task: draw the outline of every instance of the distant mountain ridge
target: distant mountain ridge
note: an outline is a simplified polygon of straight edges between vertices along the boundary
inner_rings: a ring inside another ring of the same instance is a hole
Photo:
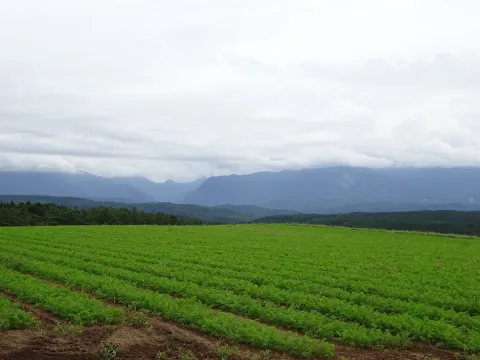
[[[118,184],[130,185],[143,192],[157,201],[178,203],[183,201],[188,192],[194,190],[204,182],[204,178],[198,179],[191,182],[182,183],[178,183],[171,180],[168,180],[162,183],[157,183],[142,177],[116,177],[111,179]]]
[[[0,171],[0,195],[34,195],[84,198],[99,201],[139,204],[160,202],[165,203],[192,204],[210,207],[220,206],[225,212],[234,205],[237,213],[246,210],[249,215],[256,211],[255,207],[262,209],[282,209],[299,213],[312,213],[329,214],[355,212],[376,212],[430,210],[480,210],[480,168],[468,167],[446,168],[417,168],[395,167],[374,169],[370,168],[338,166],[325,168],[296,170],[286,170],[278,172],[262,172],[244,175],[217,176],[185,183],[177,183],[170,180],[159,184],[141,177],[124,177],[106,178],[86,173],[22,172]],[[264,210],[259,210],[258,217],[264,216]]]
[[[155,201],[155,199],[132,186],[127,184],[116,183],[107,178],[85,173],[38,172],[10,171],[0,171],[0,194],[5,195],[38,195],[79,197],[100,200],[131,202],[144,202]]]
[[[86,198],[101,201],[110,201],[130,203],[141,203],[161,201],[168,202],[182,202],[185,194],[200,185],[203,179],[188,183],[177,183],[169,180],[163,183],[157,183],[141,177],[123,177],[107,178],[86,173],[39,172],[35,171],[0,171],[0,195],[36,195]]]
[[[326,168],[254,173],[249,175],[236,175],[213,177],[206,180],[196,189],[186,196],[185,202],[211,206],[222,204],[245,205],[255,205],[268,208],[278,208],[307,213],[333,213],[357,211],[387,211],[433,209],[449,209],[449,203],[455,209],[480,209],[480,168],[385,168],[377,169],[354,167],[332,167]]]

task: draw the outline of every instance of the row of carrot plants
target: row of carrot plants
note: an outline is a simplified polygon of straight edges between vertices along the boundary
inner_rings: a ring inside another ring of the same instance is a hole
[[[480,350],[480,346],[476,345],[478,338],[478,333],[464,327],[456,327],[441,321],[415,318],[408,314],[396,315],[388,315],[376,312],[369,307],[353,305],[337,299],[319,298],[302,294],[302,296],[277,289],[269,292],[254,292],[249,288],[238,295],[219,289],[211,278],[209,285],[186,281],[179,281],[165,277],[152,277],[149,272],[141,273],[136,270],[138,263],[131,261],[122,263],[121,267],[117,267],[117,262],[100,257],[83,258],[72,260],[72,254],[67,252],[60,255],[47,254],[41,255],[36,252],[17,249],[20,254],[71,266],[89,272],[108,275],[128,281],[142,287],[183,297],[197,298],[207,305],[221,308],[278,325],[305,332],[313,336],[320,336],[360,346],[370,346],[375,345],[398,346],[405,344],[406,334],[416,340],[432,340],[443,343],[450,348]],[[305,304],[317,311],[302,311],[291,308],[299,303]],[[369,326],[369,328],[361,328],[351,321]],[[279,307],[275,304],[286,304],[289,308]],[[334,319],[343,318],[345,322]],[[260,298],[263,302],[253,299]],[[133,270],[126,270],[125,266]],[[332,315],[328,317],[323,314]]]
[[[171,279],[151,276],[113,267],[104,266],[96,263],[80,261],[76,262],[64,261],[60,258],[52,255],[41,256],[37,254],[36,258],[68,266],[98,275],[103,274],[127,281],[139,287],[184,298],[197,299],[208,306],[236,313],[289,329],[300,331],[312,337],[338,340],[347,344],[366,347],[376,345],[391,346],[404,346],[407,342],[407,337],[401,334],[395,335],[373,328],[366,328],[358,324],[337,320],[314,311],[301,311],[288,307],[283,307],[271,302],[255,300],[248,296],[236,295],[229,292],[203,286],[193,283],[176,281]]]
[[[341,277],[337,274],[325,275],[305,270],[302,276],[293,274],[287,270],[273,272],[269,270],[264,270],[257,265],[244,262],[241,266],[237,266],[226,260],[220,261],[209,261],[207,255],[201,257],[195,254],[184,256],[169,253],[173,249],[162,249],[161,255],[150,251],[135,249],[119,244],[114,250],[121,252],[127,252],[131,255],[135,255],[158,262],[160,261],[168,265],[170,261],[175,266],[179,263],[192,263],[209,267],[218,272],[225,270],[231,270],[235,272],[242,272],[250,274],[249,280],[259,285],[268,284],[276,280],[287,285],[283,288],[309,292],[323,292],[325,288],[335,288],[344,293],[359,293],[361,298],[365,298],[371,295],[382,298],[401,300],[404,302],[430,305],[452,312],[466,312],[472,315],[480,315],[480,296],[466,296],[460,292],[450,296],[433,288],[424,287],[423,292],[407,289],[398,282],[386,282],[380,283],[372,278],[355,280],[348,276]],[[98,244],[97,251],[101,251],[105,245]],[[82,247],[89,248],[88,244],[82,243]],[[387,311],[396,311],[392,308],[387,309]],[[63,247],[58,242],[55,246]],[[410,283],[415,280],[409,279]],[[297,268],[303,269],[301,265]],[[435,310],[428,313],[435,313]]]
[[[140,272],[150,273],[158,276],[169,277],[184,281],[190,281],[207,286],[230,290],[257,298],[269,300],[303,310],[317,310],[324,313],[331,309],[336,309],[335,316],[345,318],[341,311],[341,307],[346,305],[340,299],[361,306],[352,319],[368,326],[385,326],[382,321],[376,323],[376,317],[371,315],[372,311],[388,314],[408,314],[408,318],[415,317],[420,319],[441,320],[456,326],[463,326],[473,329],[480,329],[480,317],[439,308],[434,306],[365,294],[361,292],[349,292],[341,289],[322,286],[316,287],[312,283],[293,282],[272,274],[265,275],[260,273],[213,268],[196,264],[188,264],[177,262],[169,262],[170,266],[164,266],[158,265],[158,261],[144,257],[123,252],[118,253],[107,250],[91,249],[92,253],[84,248],[82,252],[78,252],[67,246],[61,246],[57,248],[52,248],[45,245],[36,245],[32,248],[61,255],[77,256],[88,261],[101,262],[107,265],[117,266],[121,258],[121,267]],[[403,318],[400,322],[404,327],[385,325],[390,329],[398,331],[412,328],[411,321],[407,321]],[[253,280],[261,278],[259,282],[267,285],[258,285]]]
[[[353,280],[363,280],[367,276],[372,276],[372,272],[375,268],[366,267],[362,273],[357,266],[352,274],[350,262],[335,258],[328,259],[328,254],[322,254],[322,266],[320,267],[314,262],[309,262],[307,258],[302,258],[302,267],[298,266],[298,258],[287,257],[292,261],[285,263],[280,256],[267,246],[257,245],[253,253],[243,241],[239,244],[234,242],[230,243],[223,241],[221,246],[215,246],[195,236],[195,242],[186,243],[187,238],[177,242],[173,240],[169,242],[158,238],[158,245],[169,244],[165,247],[161,246],[161,253],[165,256],[176,253],[180,256],[187,255],[194,253],[204,253],[204,259],[220,260],[224,262],[227,258],[231,264],[243,265],[248,253],[248,262],[256,263],[259,268],[271,271],[284,271],[304,277],[306,273],[327,274],[332,275],[330,271],[330,265],[335,264],[337,272],[333,276],[343,276],[344,270],[349,272],[349,278]],[[416,277],[414,282],[409,279],[396,278],[396,286],[403,292],[407,290],[423,290],[425,285],[433,286],[438,289],[443,288],[442,294],[449,294],[457,297],[460,290],[463,297],[476,294],[477,284],[473,279],[474,275],[462,279],[452,276],[446,278],[444,273],[441,278],[437,277],[425,277],[429,268],[423,268],[416,269],[417,273],[409,273],[408,275]],[[148,241],[141,242],[142,237],[123,242],[115,242],[115,246],[132,246],[136,248],[143,248],[139,244],[148,250]],[[93,244],[98,244],[94,237],[90,237],[88,232],[82,244],[86,244],[91,240]],[[237,253],[242,250],[242,258],[240,263],[238,257],[230,255]],[[104,237],[103,241],[108,245],[109,239]],[[377,279],[381,283],[385,279]],[[338,266],[344,264],[344,269]],[[55,239],[59,241],[68,239]],[[188,254],[182,253],[182,249]],[[468,280],[470,285],[464,282]],[[408,261],[405,265],[412,263]],[[371,282],[372,286],[377,284]],[[152,245],[150,240],[150,248]],[[148,230],[148,227],[143,229]]]
[[[391,263],[377,263],[380,257],[389,258],[396,263],[401,263],[401,267],[396,266],[396,276],[415,276],[415,281],[409,283],[411,289],[421,290],[424,285],[433,286],[453,294],[458,291],[476,291],[480,275],[474,273],[460,279],[454,275],[466,266],[460,261],[442,265],[442,270],[447,265],[456,272],[442,271],[440,277],[434,263],[427,263],[432,257],[431,252],[416,253],[414,262],[412,260],[412,251],[434,244],[429,237],[414,243],[408,240],[415,234],[400,234],[363,231],[342,230],[338,244],[329,244],[324,241],[332,237],[333,229],[312,228],[312,234],[303,233],[309,228],[303,227],[274,227],[275,231],[265,232],[264,226],[260,227],[239,226],[235,227],[200,228],[182,229],[177,228],[172,231],[153,230],[148,227],[142,228],[142,236],[134,236],[124,243],[136,246],[138,248],[156,248],[162,251],[171,249],[175,251],[184,249],[185,253],[204,253],[207,259],[214,256],[221,260],[228,259],[238,264],[248,259],[269,270],[280,270],[288,267],[302,275],[304,271],[329,272],[332,265],[340,273],[346,271],[354,278],[362,279],[367,276],[378,275],[382,279],[391,267]],[[432,237],[436,248],[443,246],[452,247],[451,243],[472,245],[472,239],[460,240],[439,239]],[[340,258],[333,252],[321,251],[327,248],[339,250],[346,234],[353,238],[348,243],[349,251],[343,252]],[[459,260],[468,260],[468,253],[458,251],[458,245],[451,254],[439,253],[442,257],[454,257]],[[359,256],[366,246],[365,241],[375,246],[375,253],[364,256]],[[116,233],[105,239],[106,243],[118,240]],[[156,236],[153,240],[143,236],[157,232]],[[397,249],[400,241],[405,248],[392,252],[392,248]],[[289,251],[298,243],[300,252]],[[285,230],[289,230],[288,238],[282,237]],[[242,254],[241,259],[231,254]],[[130,232],[124,227],[125,235]],[[300,259],[302,266],[297,267]],[[395,235],[395,239],[388,238]],[[269,232],[273,235],[266,236]]]
[[[37,323],[36,319],[29,313],[22,310],[18,304],[10,302],[7,298],[0,297],[0,332],[5,330],[20,329],[26,328],[33,325]]]
[[[13,270],[8,269],[0,265],[0,291],[2,291],[10,293],[20,300],[27,301],[33,305],[41,307],[51,313],[56,314],[76,324],[90,325],[96,322],[111,323],[116,323],[121,321],[123,317],[123,309],[116,307],[106,306],[99,300],[89,298],[87,294],[83,293],[73,292],[62,286],[53,285],[31,276],[23,274]]]
[[[334,352],[334,345],[317,339],[285,331],[281,331],[274,327],[263,325],[253,320],[241,318],[232,314],[216,311],[212,311],[210,307],[201,304],[195,299],[175,299],[171,296],[138,287],[128,282],[106,275],[98,275],[45,261],[35,260],[1,254],[1,262],[7,267],[47,279],[61,282],[74,288],[89,291],[102,298],[128,305],[149,310],[159,314],[167,320],[175,321],[196,328],[213,335],[232,340],[238,341],[265,348],[287,351],[302,356],[320,355],[331,356]]]

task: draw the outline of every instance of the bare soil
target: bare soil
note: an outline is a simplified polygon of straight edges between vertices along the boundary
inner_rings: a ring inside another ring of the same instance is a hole
[[[199,359],[222,359],[219,348],[229,354],[224,359],[244,360],[253,359],[261,360],[272,359],[292,360],[296,358],[286,354],[264,352],[244,346],[229,344],[181,327],[153,318],[146,326],[136,327],[122,325],[114,326],[99,325],[86,328],[80,334],[61,331],[49,323],[39,329],[16,330],[0,333],[0,360],[42,360],[61,359],[70,360],[119,359],[143,360],[150,359],[179,359],[184,360]],[[449,360],[460,359],[454,352],[437,349],[428,345],[417,344],[408,349],[388,350],[360,349],[340,345],[336,346],[337,359],[386,360],[434,360]]]

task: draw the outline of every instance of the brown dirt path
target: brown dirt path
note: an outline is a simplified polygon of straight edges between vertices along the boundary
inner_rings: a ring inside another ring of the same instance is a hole
[[[243,346],[232,346],[197,332],[174,325],[156,318],[150,320],[145,326],[137,327],[122,325],[109,326],[97,325],[85,329],[80,334],[61,330],[52,323],[47,323],[40,329],[17,330],[0,333],[0,360],[77,360],[112,359],[102,353],[107,349],[116,349],[116,355],[114,359],[135,360],[177,359],[182,360],[204,359],[237,360],[292,360],[296,358],[285,354],[264,352]],[[337,359],[381,360],[457,360],[462,358],[456,356],[454,352],[437,349],[433,346],[417,344],[406,350],[385,350],[359,349],[337,345]],[[218,350],[220,345],[228,357],[222,357]]]

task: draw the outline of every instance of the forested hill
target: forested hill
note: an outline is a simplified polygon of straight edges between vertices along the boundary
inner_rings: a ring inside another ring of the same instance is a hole
[[[415,211],[411,212],[368,213],[355,213],[332,215],[306,214],[266,217],[258,219],[254,222],[263,223],[289,223],[318,224],[334,226],[342,226],[360,228],[372,228],[398,230],[406,230],[428,232],[460,234],[480,236],[480,211],[472,211],[468,212],[460,211]]]
[[[208,207],[204,206],[189,204],[178,204],[162,202],[142,203],[129,203],[97,201],[83,198],[71,197],[64,197],[33,195],[0,195],[0,202],[22,202],[49,203],[86,209],[93,207],[104,206],[115,208],[135,208],[142,211],[155,213],[159,212],[172,214],[183,217],[188,217],[197,218],[207,223],[212,224],[249,222],[260,217],[278,215],[289,215],[297,213],[292,211],[266,209],[258,206],[224,205]]]
[[[101,206],[82,209],[48,203],[16,203],[12,202],[8,203],[0,203],[0,226],[27,226],[50,225],[149,225],[197,225],[202,223],[199,219],[180,217],[175,215],[163,213],[149,213],[135,209],[123,208],[114,208]]]

